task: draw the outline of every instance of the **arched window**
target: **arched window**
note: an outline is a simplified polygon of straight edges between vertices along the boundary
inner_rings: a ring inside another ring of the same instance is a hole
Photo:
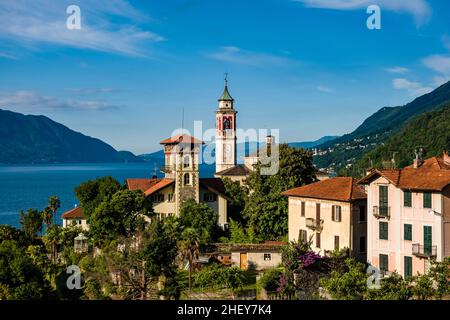
[[[190,167],[191,163],[190,165],[191,160],[190,162],[190,156],[186,155],[188,156],[184,156],[183,159],[183,168],[187,168]]]
[[[228,130],[231,129],[231,122],[230,118],[226,117],[228,118],[224,118],[224,130]]]
[[[191,174],[188,173],[184,174],[183,179],[184,186],[185,185],[190,185],[190,175]]]

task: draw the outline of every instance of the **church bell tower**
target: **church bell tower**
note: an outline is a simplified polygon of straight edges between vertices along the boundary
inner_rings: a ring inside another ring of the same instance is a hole
[[[236,166],[236,124],[236,117],[237,111],[233,108],[234,100],[231,96],[228,90],[228,86],[227,75],[225,75],[225,87],[222,96],[218,99],[219,105],[216,111],[216,135],[215,139],[216,147],[215,151],[216,157],[216,173],[232,167]]]

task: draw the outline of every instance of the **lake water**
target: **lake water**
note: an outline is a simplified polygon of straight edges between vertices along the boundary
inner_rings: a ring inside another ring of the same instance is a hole
[[[149,178],[156,174],[160,177],[163,175],[158,171],[160,164],[150,163],[144,163],[134,164],[122,163],[120,164],[71,164],[49,165],[38,165],[0,166],[0,224],[7,224],[19,227],[19,221],[20,211],[30,208],[35,208],[41,211],[47,204],[48,197],[52,195],[57,195],[61,200],[61,207],[58,213],[59,224],[61,223],[60,214],[71,209],[78,203],[74,193],[74,188],[85,181],[99,177],[107,176],[111,176],[118,180],[120,183],[124,183],[126,178]],[[206,165],[200,167],[200,177],[212,177],[214,173],[214,166]]]

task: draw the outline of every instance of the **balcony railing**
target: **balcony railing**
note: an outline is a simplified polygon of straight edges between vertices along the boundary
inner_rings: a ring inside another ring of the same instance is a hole
[[[307,227],[315,231],[319,231],[320,232],[323,228],[323,222],[325,222],[321,219],[319,220],[312,218],[307,218],[306,221],[306,227]]]
[[[436,257],[437,255],[437,246],[426,246],[418,244],[413,244],[412,247],[412,254],[418,257],[425,257],[423,258]]]
[[[385,218],[389,219],[390,217],[390,207],[388,206],[373,206],[373,215],[377,218]]]
[[[170,173],[174,170],[173,166],[161,166],[160,169],[161,172],[164,173]]]

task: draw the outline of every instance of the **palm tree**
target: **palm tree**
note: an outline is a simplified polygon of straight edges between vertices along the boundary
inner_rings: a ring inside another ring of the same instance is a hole
[[[197,258],[199,254],[200,244],[200,237],[196,230],[192,228],[186,228],[181,235],[181,240],[179,244],[179,249],[181,253],[183,259],[188,260],[189,264],[189,290],[191,290],[191,281],[192,277],[193,261]]]
[[[59,197],[55,196],[50,196],[48,200],[48,207],[52,214],[54,222],[55,225],[56,223],[56,215],[57,211],[60,207],[61,203]],[[57,240],[53,239],[52,244],[52,258],[53,264],[56,264],[56,256],[57,254],[56,241]],[[51,216],[50,219],[51,221]]]
[[[22,229],[26,235],[30,240],[34,240],[37,234],[37,233],[42,232],[42,217],[38,210],[34,209],[30,209],[26,212],[21,211],[20,216],[20,224],[22,225]]]
[[[52,223],[53,213],[53,211],[48,207],[47,207],[41,212],[43,222],[46,226],[46,230],[49,228]]]
[[[56,213],[59,208],[60,208],[61,202],[58,196],[50,196],[48,200],[48,208],[52,211],[55,225],[56,223]]]

